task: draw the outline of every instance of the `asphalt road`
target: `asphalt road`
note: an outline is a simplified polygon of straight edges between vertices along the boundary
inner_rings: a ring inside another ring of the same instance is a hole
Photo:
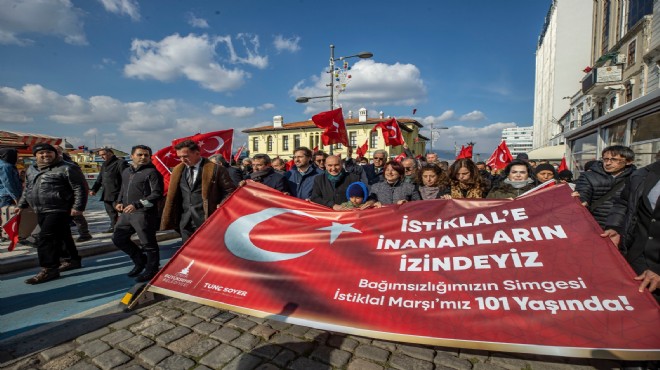
[[[62,278],[47,283],[36,285],[26,285],[24,280],[36,274],[40,268],[29,269],[4,275],[0,287],[0,341],[59,322],[113,302],[119,302],[126,292],[135,284],[134,280],[125,275],[134,265],[124,253],[118,251],[111,253],[83,258],[83,268],[62,273]],[[160,242],[162,267],[181,246],[180,238],[170,241]]]

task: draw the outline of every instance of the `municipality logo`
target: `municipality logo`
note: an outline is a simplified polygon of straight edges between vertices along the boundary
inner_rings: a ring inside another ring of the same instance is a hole
[[[192,260],[189,264],[188,266],[187,266],[177,273],[177,275],[181,276],[185,276],[187,277],[189,275],[191,267],[192,267],[195,262],[195,260]]]

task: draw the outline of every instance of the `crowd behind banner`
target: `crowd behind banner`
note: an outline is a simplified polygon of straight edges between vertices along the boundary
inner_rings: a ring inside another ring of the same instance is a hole
[[[90,238],[83,215],[88,194],[100,193],[110,220],[108,233],[113,233],[113,242],[131,258],[135,265],[128,275],[147,282],[159,269],[155,234],[157,230],[176,229],[186,241],[229,195],[248,181],[263,183],[287,195],[323,205],[337,211],[352,211],[431,199],[513,199],[540,186],[567,183],[604,230],[602,236],[611,238],[639,276],[640,289],[650,289],[658,300],[660,264],[659,227],[654,227],[658,214],[660,152],[653,164],[638,170],[633,164],[635,153],[628,147],[616,145],[605,148],[600,159],[587,163],[584,172],[573,182],[572,173],[562,164],[531,160],[524,153],[509,159],[503,169],[493,170],[488,164],[463,156],[450,164],[439,160],[435,153],[415,157],[404,143],[402,155],[393,159],[383,150],[374,150],[372,158],[352,157],[352,148],[348,147],[348,155],[344,158],[303,147],[295,148],[292,161],[257,153],[238,162],[236,157],[217,154],[206,157],[198,142],[192,137],[163,149],[178,157],[179,164],[166,170],[167,182],[163,184],[163,171],[156,169],[151,148],[140,144],[132,148],[130,164],[114,155],[111,149],[100,149],[99,153],[104,160],[98,179],[90,190],[77,166],[59,149],[46,144],[34,146],[35,164],[28,167],[26,179],[22,185],[16,167],[16,152],[12,149],[0,149],[0,197],[4,221],[13,214],[6,209],[16,209],[30,220],[22,223],[38,224],[32,241],[23,237],[19,243],[36,245],[42,267],[40,275],[26,282],[32,285],[59,278],[59,272],[82,267],[68,226],[72,219],[78,225],[80,237],[75,241],[82,242]],[[43,193],[64,195],[55,208],[43,202]],[[135,245],[129,238],[134,232],[140,238],[141,246]],[[64,226],[67,232],[63,234],[53,226]],[[61,216],[55,223],[53,214]]]

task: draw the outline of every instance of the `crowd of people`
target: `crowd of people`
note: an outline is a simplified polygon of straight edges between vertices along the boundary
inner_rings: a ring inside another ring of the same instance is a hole
[[[203,157],[196,142],[187,140],[176,144],[175,149],[181,164],[173,168],[168,189],[164,189],[163,177],[151,162],[152,152],[148,146],[137,145],[132,148],[129,162],[116,157],[109,147],[97,152],[104,160],[98,180],[89,189],[80,169],[53,146],[41,143],[33,147],[35,163],[27,168],[24,187],[20,182],[16,168],[16,154],[14,149],[0,149],[0,202],[4,206],[15,205],[17,214],[29,208],[37,215],[38,231],[35,244],[42,269],[36,276],[26,280],[26,284],[37,284],[58,278],[59,272],[82,267],[70,229],[70,220],[82,217],[89,196],[99,192],[110,220],[109,232],[115,245],[130,257],[135,266],[126,274],[141,282],[149,281],[159,270],[159,248],[155,237],[158,230],[177,229],[185,243],[231,193],[249,181],[261,183],[285,194],[328,207],[336,211],[359,211],[367,208],[434,199],[513,199],[544,183],[567,183],[603,229],[602,237],[609,237],[619,248],[638,275],[641,290],[648,289],[660,300],[660,228],[655,224],[660,217],[660,152],[653,164],[638,170],[633,164],[635,154],[630,148],[618,145],[605,148],[600,159],[587,163],[585,169],[573,184],[572,171],[557,172],[557,166],[545,161],[531,161],[523,153],[500,171],[493,171],[485,163],[463,158],[452,162],[440,161],[435,153],[416,158],[406,149],[407,156],[400,160],[390,159],[386,150],[375,150],[371,159],[335,156],[301,147],[294,149],[292,164],[265,154],[256,154],[237,163],[227,161],[221,156]],[[130,240],[137,233],[139,245]]]

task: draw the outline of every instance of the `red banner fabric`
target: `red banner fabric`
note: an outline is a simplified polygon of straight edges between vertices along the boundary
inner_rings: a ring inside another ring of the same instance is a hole
[[[391,118],[393,119],[376,124],[372,130],[373,131],[380,127],[384,140],[385,144],[388,146],[397,146],[405,144],[402,134],[401,130],[395,118]]]
[[[193,136],[176,139],[172,141],[172,147],[181,142],[189,139],[196,142],[200,148],[200,152],[203,157],[208,157],[215,154],[221,154],[229,163],[231,160],[233,134],[233,129],[223,130],[205,133],[199,133]]]
[[[457,160],[463,158],[472,159],[473,155],[473,148],[470,144],[466,147],[462,146],[461,149],[461,150],[456,158]]]
[[[14,251],[15,247],[19,240],[19,228],[21,216],[20,214],[17,214],[12,217],[2,226],[4,230],[8,237],[9,242],[8,251]]]
[[[356,153],[357,157],[365,157],[367,153],[368,147],[368,139],[366,139],[364,144],[356,149]]]
[[[323,145],[328,145],[340,143],[347,146],[348,144],[348,137],[345,122],[343,116],[342,108],[332,110],[319,113],[313,116],[312,120],[317,127],[324,129],[324,131],[321,136]]]
[[[494,170],[504,169],[512,160],[513,162],[513,157],[511,154],[505,141],[503,140],[495,150],[491,156],[487,161],[486,164],[490,166]]]
[[[260,317],[267,317],[317,328],[390,340],[477,349],[584,357],[635,359],[659,358],[660,352],[660,308],[649,292],[639,293],[634,273],[609,239],[601,238],[598,225],[565,185],[555,186],[515,200],[427,200],[361,211],[339,212],[283,194],[260,184],[249,182],[227,200],[151,281],[151,291]]]

